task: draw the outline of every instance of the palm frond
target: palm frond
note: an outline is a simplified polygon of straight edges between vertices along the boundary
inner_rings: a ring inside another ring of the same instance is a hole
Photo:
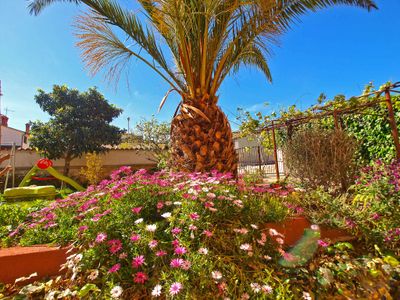
[[[77,18],[76,23],[76,35],[79,40],[77,44],[82,50],[82,58],[93,75],[102,69],[108,69],[106,76],[108,79],[118,81],[120,74],[126,66],[131,57],[136,57],[147,65],[156,72],[173,87],[177,89],[176,83],[165,74],[161,72],[159,67],[134,50],[130,49],[125,43],[120,40],[107,23],[104,17],[93,11],[89,14],[85,14]]]
[[[230,24],[223,46],[220,50],[219,57],[216,61],[213,77],[213,82],[210,93],[214,94],[220,85],[221,78],[225,78],[228,69],[236,65],[232,60],[237,60],[237,56],[233,53],[246,51],[256,40],[261,38],[264,45],[275,42],[277,38],[289,29],[293,23],[299,20],[300,16],[308,12],[336,5],[343,5],[356,6],[367,9],[376,8],[375,2],[368,0],[284,0],[276,1],[257,0],[246,3],[237,9],[236,17]]]
[[[31,12],[37,14],[46,6],[54,2],[84,3],[96,13],[97,17],[90,21],[96,24],[82,24],[79,46],[84,50],[84,60],[94,72],[113,63],[115,69],[111,69],[110,74],[117,74],[126,63],[129,57],[135,56],[147,64],[180,91],[192,98],[207,94],[213,99],[226,76],[235,72],[242,66],[254,66],[261,70],[268,80],[272,80],[268,64],[269,50],[272,44],[307,12],[313,12],[330,6],[343,5],[358,7],[370,10],[377,7],[374,1],[370,0],[138,0],[149,21],[147,26],[131,11],[119,5],[116,0],[32,0],[30,6]],[[120,28],[134,44],[134,49],[121,42],[113,31],[114,26]],[[161,45],[163,41],[171,51],[176,70],[172,69],[165,56]],[[142,49],[145,54],[141,55]]]
[[[30,12],[30,14],[38,15],[44,8],[56,2],[68,2],[77,4],[81,1],[77,0],[33,0],[28,4],[28,8]]]

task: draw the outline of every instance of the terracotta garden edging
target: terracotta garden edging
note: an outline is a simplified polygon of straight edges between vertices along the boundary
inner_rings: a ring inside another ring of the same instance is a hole
[[[64,248],[41,245],[29,247],[13,247],[0,249],[0,283],[14,283],[17,278],[26,277],[33,273],[37,273],[37,276],[21,282],[24,284],[47,277],[63,274],[60,270],[60,266],[66,262],[68,247]],[[310,228],[311,224],[304,216],[287,218],[283,223],[268,223],[264,225],[266,230],[272,228],[285,235],[285,244],[292,247],[303,235],[305,229]],[[321,239],[327,238],[334,242],[353,239],[348,233],[342,230],[321,227]]]
[[[290,246],[294,246],[300,239],[303,235],[305,229],[310,228],[312,224],[306,217],[302,216],[298,216],[296,217],[290,217],[281,223],[269,223],[265,224],[265,229],[274,229],[285,236],[284,240],[286,245]],[[344,230],[332,228],[328,228],[323,226],[320,226],[321,239],[328,239],[333,242],[348,241],[355,238]]]
[[[60,266],[66,262],[68,248],[53,247],[44,245],[36,245],[38,246],[24,247],[19,247],[21,246],[0,249],[0,282],[5,284],[10,283],[14,283],[17,278],[26,277],[36,272],[37,276],[31,278],[20,283],[26,283],[35,281],[48,276],[53,276],[61,274]]]

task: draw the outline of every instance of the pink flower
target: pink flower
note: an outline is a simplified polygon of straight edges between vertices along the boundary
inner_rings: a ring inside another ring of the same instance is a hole
[[[138,272],[135,274],[134,281],[136,283],[144,284],[148,279],[148,275],[147,277],[146,273],[142,272]]]
[[[207,208],[210,208],[214,206],[214,203],[212,202],[207,202],[203,205]]]
[[[114,273],[118,271],[121,267],[122,266],[118,263],[117,263],[108,270],[108,273]]]
[[[210,192],[211,193],[207,193],[207,197],[210,199],[215,199],[216,197],[216,195],[215,194]]]
[[[82,232],[88,229],[88,226],[84,225],[85,226],[80,226],[78,229],[79,232]]]
[[[139,268],[145,261],[145,259],[143,255],[139,255],[141,256],[136,256],[138,257],[133,258],[132,263],[132,267],[135,268]]]
[[[248,233],[248,229],[244,228],[236,229],[236,228],[232,230],[236,233],[243,234],[243,235]]]
[[[136,214],[139,214],[142,209],[141,205],[140,207],[138,207],[132,208],[132,212]]]
[[[156,206],[158,210],[159,209],[162,209],[164,205],[164,203],[160,201],[161,202],[158,202]]]
[[[156,256],[160,257],[163,256],[164,256],[168,253],[162,250],[161,250],[156,252]]]
[[[193,220],[197,220],[201,217],[196,213],[192,213],[188,216]]]
[[[197,226],[196,226],[192,224],[190,224],[188,228],[190,229],[188,230],[195,231],[198,229]]]
[[[268,285],[263,285],[261,288],[262,292],[266,294],[268,294],[272,293],[272,287]]]
[[[116,239],[114,240],[112,240],[108,241],[108,244],[110,247],[109,251],[113,254],[115,254],[122,249],[122,244],[120,240]]]
[[[107,238],[107,234],[105,233],[99,233],[96,238],[96,240],[95,238],[96,243],[100,243],[106,240]]]
[[[155,248],[156,246],[157,248],[158,242],[157,240],[153,240],[148,243],[150,244],[148,244],[151,249]]]
[[[125,259],[128,255],[128,254],[124,252],[120,254],[119,257],[121,259]]]
[[[322,240],[318,240],[318,245],[322,247],[328,247],[329,245],[329,243]]]
[[[181,255],[182,255],[186,253],[187,252],[185,247],[176,247],[174,251],[176,253],[174,254]]]
[[[203,233],[205,235],[208,237],[212,237],[213,235],[213,233],[212,232],[208,230],[204,230]]]
[[[173,268],[179,268],[184,264],[184,260],[180,258],[176,258],[178,259],[172,259],[170,263],[170,266]]]
[[[177,235],[177,234],[181,233],[182,230],[179,228],[173,228],[171,231],[171,232],[173,235]]]
[[[187,260],[184,260],[184,261],[181,267],[183,270],[189,270],[191,266],[191,262]]]
[[[172,244],[174,248],[179,246],[179,242],[176,238],[173,242],[172,240]]]
[[[377,213],[376,212],[371,215],[371,216],[373,220],[377,220],[380,219],[381,216]]]
[[[213,279],[218,280],[219,280],[223,277],[221,272],[216,270],[217,271],[212,271],[211,275]]]
[[[350,228],[354,228],[356,226],[355,222],[350,219],[346,219],[345,221],[346,225]]]
[[[180,292],[182,288],[182,284],[178,282],[176,282],[172,284],[169,290],[170,295],[172,296],[176,295]]]
[[[140,238],[141,238],[139,234],[133,234],[130,239],[131,241],[136,242],[140,240]]]

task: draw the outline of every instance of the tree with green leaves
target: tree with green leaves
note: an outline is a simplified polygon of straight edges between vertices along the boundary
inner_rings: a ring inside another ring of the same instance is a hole
[[[142,145],[152,150],[158,166],[160,168],[166,168],[169,157],[170,151],[170,124],[167,122],[160,122],[153,116],[150,120],[143,119],[136,124],[136,134],[141,137]]]
[[[75,158],[80,157],[86,153],[99,153],[107,150],[106,145],[116,145],[120,144],[122,131],[118,127],[111,125],[111,122],[122,113],[122,110],[111,104],[106,100],[102,94],[98,92],[96,88],[91,88],[87,91],[82,93],[75,89],[70,89],[66,86],[54,85],[52,92],[48,93],[39,89],[35,99],[43,111],[47,112],[50,116],[50,120],[46,122],[37,121],[33,123],[31,132],[30,145],[43,153],[48,159],[58,159],[62,158],[65,160],[64,175],[68,175],[71,161]]]
[[[242,65],[255,67],[262,71],[268,80],[272,78],[268,64],[271,46],[303,14],[336,5],[344,5],[355,6],[367,9],[377,8],[372,0],[255,0],[248,1],[238,0],[137,0],[146,18],[145,22],[139,18],[137,11],[126,8],[114,0],[31,0],[29,6],[31,13],[38,14],[45,7],[56,2],[69,2],[77,4],[85,4],[90,10],[76,21],[78,45],[82,50],[83,59],[93,74],[104,68],[109,68],[107,74],[112,78],[118,75],[130,59],[137,59],[148,66],[170,85],[171,89],[160,103],[161,108],[171,90],[175,91],[182,97],[171,124],[171,155],[175,168],[184,171],[208,171],[212,169],[236,173],[237,167],[237,159],[233,144],[231,128],[227,118],[218,105],[218,91],[227,76],[238,71]],[[170,50],[170,56],[167,56],[166,49]]]

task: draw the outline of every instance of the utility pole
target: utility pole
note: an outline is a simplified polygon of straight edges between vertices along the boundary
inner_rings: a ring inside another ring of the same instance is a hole
[[[127,118],[128,124],[128,130],[127,131],[129,135],[130,133],[130,117]]]

